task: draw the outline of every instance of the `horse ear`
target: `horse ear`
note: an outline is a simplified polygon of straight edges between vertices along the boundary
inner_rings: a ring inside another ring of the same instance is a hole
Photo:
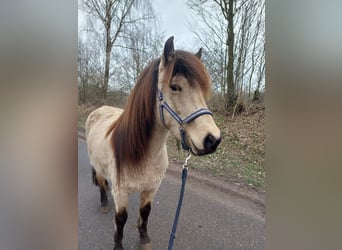
[[[166,42],[165,41],[163,56],[165,66],[166,65],[171,61],[174,59],[174,37],[172,36],[169,38],[168,38]]]
[[[202,55],[202,49],[201,47],[195,55],[197,57],[200,59],[201,59]]]

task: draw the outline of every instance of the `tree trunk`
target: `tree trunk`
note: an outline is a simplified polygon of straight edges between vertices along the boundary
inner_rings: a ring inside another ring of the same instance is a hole
[[[110,42],[108,45],[108,40],[107,38],[106,50],[105,65],[105,69],[103,83],[101,94],[101,102],[105,103],[104,102],[106,101],[108,88],[109,78],[109,72],[110,60],[111,50],[112,48]]]
[[[263,64],[265,63],[261,64],[261,66],[259,70],[258,76],[257,85],[255,92],[254,91],[253,101],[259,101],[261,96],[259,95],[261,95],[260,91],[261,83],[263,79],[265,71],[265,64]]]
[[[101,103],[104,104],[107,98],[108,85],[109,81],[109,71],[111,56],[112,47],[113,45],[111,35],[111,26],[112,18],[110,10],[111,6],[107,6],[106,17],[105,27],[106,31],[106,47],[105,66],[104,77],[103,81],[103,85],[101,89]]]
[[[228,51],[227,80],[227,84],[228,88],[227,93],[227,102],[226,104],[227,108],[232,107],[236,101],[237,96],[236,95],[236,89],[234,77],[234,28],[233,17],[234,19],[233,6],[234,0],[229,0],[228,19]]]

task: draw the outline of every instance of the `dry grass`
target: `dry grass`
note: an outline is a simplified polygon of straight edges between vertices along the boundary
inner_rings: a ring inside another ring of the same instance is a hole
[[[264,166],[265,160],[265,136],[264,129],[265,113],[264,109],[256,108],[250,108],[243,113],[232,118],[225,115],[215,114],[214,118],[219,127],[222,131],[222,141],[215,153],[210,155],[191,158],[190,167],[205,173],[219,178],[228,181],[241,185],[246,185],[253,188],[258,191],[265,192],[265,170]],[[181,164],[185,158],[185,154],[179,151],[176,145],[176,139],[171,135],[168,140],[169,158],[170,160]]]

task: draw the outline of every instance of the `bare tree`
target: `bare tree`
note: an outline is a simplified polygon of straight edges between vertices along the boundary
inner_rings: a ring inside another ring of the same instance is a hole
[[[128,20],[128,16],[134,3],[137,1],[135,0],[83,0],[83,10],[90,15],[96,18],[103,25],[105,37],[105,56],[104,73],[103,82],[100,87],[100,93],[101,101],[105,102],[107,96],[108,86],[110,72],[110,67],[111,55],[112,49],[118,38],[120,34],[128,23],[134,22],[134,20]]]
[[[224,102],[225,110],[236,107],[237,102],[243,100],[242,95],[247,92],[250,93],[252,88],[260,88],[264,80],[262,68],[264,53],[262,49],[264,42],[264,0],[188,0],[187,5],[198,14],[202,21],[192,25],[194,32],[207,51],[205,60],[209,62],[208,66],[214,82],[219,82],[216,88],[220,90]]]
[[[193,0],[188,2],[188,6],[198,14],[200,21],[197,20],[191,23],[192,29],[196,36],[200,45],[204,48],[203,53],[203,60],[211,74],[212,80],[214,84],[214,89],[220,93],[222,99],[224,100],[222,108],[226,107],[227,79],[227,64],[228,58],[227,31],[225,23],[221,22],[222,18],[222,14],[217,9],[216,4],[212,1],[203,1]]]
[[[224,16],[228,24],[227,25],[227,38],[228,54],[227,77],[227,84],[228,88],[227,93],[227,101],[226,105],[227,107],[231,106],[235,103],[237,96],[235,80],[234,75],[234,39],[235,35],[234,30],[234,12],[233,8],[234,0],[228,0],[228,5],[226,0],[215,0],[215,2],[219,5]]]
[[[127,36],[123,39],[124,45],[128,48],[122,51],[115,56],[117,62],[116,65],[116,73],[120,72],[122,74],[115,76],[116,82],[120,82],[121,89],[127,93],[129,93],[141,72],[151,61],[159,56],[159,51],[161,47],[162,49],[163,38],[162,34],[152,27],[151,23],[140,23],[139,25],[131,26],[126,30]]]
[[[222,82],[221,87],[223,87],[223,95],[226,109],[236,102],[237,94],[237,90],[235,85],[234,68],[234,45],[235,41],[234,22],[234,0],[188,0],[187,5],[200,16],[207,30],[211,31],[209,36],[205,36],[204,40],[212,40],[211,46],[217,46],[221,47],[220,52],[216,51],[214,55],[218,56],[223,54],[224,56],[220,58],[220,65],[223,61],[223,71],[221,75],[224,82]],[[197,26],[197,30],[202,30],[197,33],[198,39],[204,39],[200,36],[205,33],[201,27]],[[211,47],[210,50],[215,48]]]
[[[88,85],[82,84],[82,87],[96,86],[96,104],[110,103],[112,104],[121,99],[119,104],[123,104],[121,96],[125,96],[129,93],[142,69],[154,58],[159,55],[159,50],[162,46],[162,34],[158,29],[153,8],[149,0],[145,0],[142,5],[142,0],[84,0],[81,9],[87,13],[87,22],[86,26],[81,28],[81,34],[79,39],[83,41],[80,45],[83,49],[92,50],[94,55],[92,61],[96,66],[93,70],[93,75],[82,75],[83,83],[87,81]],[[85,95],[86,91],[83,87],[80,91],[83,99],[86,99]],[[82,51],[78,51],[83,59]],[[100,69],[101,74],[95,70]],[[84,63],[79,66],[84,68]]]
[[[265,46],[263,46],[263,52],[261,53],[259,67],[257,75],[257,86],[254,92],[253,99],[255,101],[259,101],[261,96],[261,88],[263,81],[265,78]]]
[[[113,61],[113,65],[111,66],[113,69],[112,80],[114,84],[112,88],[118,88],[128,94],[129,93],[141,72],[152,60],[159,56],[159,51],[162,47],[163,39],[162,40],[163,35],[158,29],[153,7],[145,2],[144,6],[140,7],[138,12],[134,13],[135,18],[140,20],[138,22],[132,23],[122,32],[120,41],[114,46]]]
[[[81,103],[85,103],[87,99],[88,84],[89,76],[89,60],[90,62],[89,55],[89,51],[87,51],[82,41],[78,41],[78,76],[79,88],[79,92],[78,96]]]
[[[78,43],[78,71],[79,93],[79,99],[80,103],[86,103],[90,101],[95,104],[98,104],[100,99],[100,87],[103,82],[103,69],[98,56],[99,54],[99,47],[95,46],[91,43],[82,41],[81,38]]]

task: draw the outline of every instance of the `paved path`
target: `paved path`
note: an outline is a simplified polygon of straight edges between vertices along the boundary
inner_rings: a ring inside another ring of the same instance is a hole
[[[179,222],[174,246],[174,250],[197,249],[195,250],[223,249],[230,250],[264,249],[265,234],[264,236],[265,222],[262,209],[252,202],[220,191],[212,187],[197,183],[189,177],[185,193],[183,205]],[[92,185],[90,165],[84,140],[78,139],[78,184],[79,230],[79,250],[113,249],[113,236],[114,232],[113,217],[114,202],[110,194],[109,201],[111,212],[104,214],[100,213],[99,190]],[[167,174],[154,200],[148,226],[148,231],[155,250],[167,249],[167,246],[179,195],[180,177],[172,174]],[[124,237],[123,244],[125,249],[139,249],[139,237],[136,225],[139,203],[139,194],[132,194],[129,199],[128,218],[124,231]]]

